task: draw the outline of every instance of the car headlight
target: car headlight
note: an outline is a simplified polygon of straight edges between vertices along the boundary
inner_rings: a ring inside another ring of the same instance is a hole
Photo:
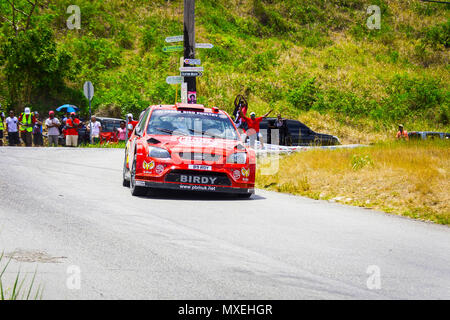
[[[171,158],[170,154],[166,149],[155,147],[149,147],[149,157],[156,158]]]
[[[228,156],[227,161],[228,164],[245,164],[247,161],[247,154],[243,152],[237,152],[239,153],[234,153]]]

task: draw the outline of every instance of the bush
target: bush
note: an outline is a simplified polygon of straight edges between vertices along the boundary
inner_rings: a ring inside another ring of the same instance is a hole
[[[317,78],[313,77],[313,78],[308,79],[301,83],[299,87],[292,89],[288,94],[288,102],[290,102],[295,109],[307,111],[310,110],[317,100],[318,98],[319,89],[315,82]]]

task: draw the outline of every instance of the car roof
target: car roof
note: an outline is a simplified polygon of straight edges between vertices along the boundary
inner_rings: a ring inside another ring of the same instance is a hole
[[[195,111],[209,113],[215,113],[214,108],[218,111],[217,113],[225,114],[228,115],[228,113],[221,109],[216,107],[209,108],[202,106],[204,105],[196,104],[186,104],[178,103],[175,105],[156,105],[150,106],[151,109],[156,110],[180,110]]]
[[[121,121],[125,121],[125,119],[114,118],[104,117],[97,117],[96,115],[96,119],[101,120],[108,120]]]

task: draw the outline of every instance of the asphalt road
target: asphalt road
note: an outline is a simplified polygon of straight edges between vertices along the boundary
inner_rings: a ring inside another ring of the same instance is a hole
[[[14,257],[4,280],[10,283],[18,270],[29,277],[37,269],[36,282],[44,286],[43,299],[329,299],[413,299],[450,298],[450,231],[448,227],[421,222],[364,209],[259,190],[251,200],[238,200],[211,195],[171,194],[137,198],[131,196],[129,190],[121,186],[122,149],[31,149],[2,147],[0,151],[0,249]]]

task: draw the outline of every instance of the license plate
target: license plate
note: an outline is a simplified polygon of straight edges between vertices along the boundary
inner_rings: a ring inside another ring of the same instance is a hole
[[[189,165],[188,168],[194,170],[210,171],[212,170],[212,166],[200,165]]]

